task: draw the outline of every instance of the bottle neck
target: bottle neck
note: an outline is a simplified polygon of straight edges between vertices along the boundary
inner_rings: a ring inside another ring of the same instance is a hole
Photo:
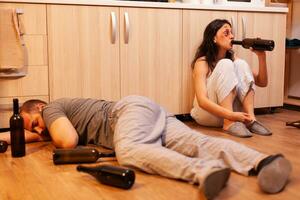
[[[77,166],[77,171],[91,173],[89,174],[95,175],[99,173],[101,173],[101,166],[93,167],[88,167],[80,165]]]
[[[232,42],[231,43],[235,45],[242,45],[242,41],[236,40],[232,40]]]
[[[115,157],[115,152],[99,152],[98,154],[98,158],[100,158],[103,157],[101,158],[106,157]]]
[[[13,99],[13,112],[15,115],[19,114],[19,104],[18,99]]]

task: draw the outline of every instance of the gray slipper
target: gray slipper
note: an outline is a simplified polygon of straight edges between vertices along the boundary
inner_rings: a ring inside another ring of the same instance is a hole
[[[287,182],[292,169],[291,163],[286,159],[283,157],[278,157],[273,161],[265,166],[261,169],[258,175],[258,184],[261,189],[262,190],[267,193],[277,193],[281,191],[285,186]]]
[[[261,123],[257,121],[254,121],[248,125],[247,126],[247,127],[249,130],[250,131],[253,133],[261,135],[266,136],[272,135],[272,132],[268,129]]]
[[[228,168],[217,168],[208,175],[204,180],[203,188],[203,192],[207,200],[210,200],[215,198],[226,185],[227,182],[230,176],[230,171],[232,171]]]
[[[246,137],[251,137],[252,135],[252,134],[246,127],[243,123],[239,122],[234,122],[229,128],[226,132],[234,136],[245,138]]]

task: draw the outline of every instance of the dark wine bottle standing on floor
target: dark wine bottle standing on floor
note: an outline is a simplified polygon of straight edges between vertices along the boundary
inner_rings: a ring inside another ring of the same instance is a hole
[[[104,184],[125,189],[127,189],[131,188],[134,183],[135,179],[135,174],[133,170],[115,166],[107,165],[103,165],[91,167],[83,166],[79,165],[78,167],[77,165],[77,170],[81,172],[85,172],[88,173],[93,176],[99,181],[103,184]]]
[[[247,48],[247,49],[251,47],[255,50],[272,51],[274,49],[275,45],[274,41],[272,40],[268,40],[257,38],[246,38],[240,41],[238,40],[232,40],[232,44],[237,45],[241,45],[245,48]]]
[[[11,151],[12,157],[20,157],[25,156],[26,152],[25,145],[25,140],[24,125],[24,121],[22,117],[20,116],[19,111],[19,103],[18,99],[13,99],[13,114],[10,119],[10,133],[11,147]]]
[[[97,149],[93,148],[77,148],[75,149],[55,149],[53,152],[53,160],[54,164],[62,164],[81,163],[91,163],[96,162],[99,158],[104,157],[114,157],[116,153],[112,152],[108,152],[108,153],[103,152],[99,152]]]

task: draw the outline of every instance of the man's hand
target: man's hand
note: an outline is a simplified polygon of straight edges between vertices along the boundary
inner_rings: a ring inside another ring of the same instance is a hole
[[[44,130],[40,127],[37,126],[33,128],[32,132],[42,135],[40,134],[43,134]]]
[[[0,133],[0,140],[5,141],[9,144],[10,144],[10,132],[6,131],[8,132],[4,132]]]
[[[40,134],[26,130],[25,128],[24,130],[25,138],[25,142],[28,143],[32,142],[47,141],[51,139],[48,133],[47,132],[43,132]],[[5,133],[0,133],[0,140],[4,140],[5,141],[9,144],[11,144],[10,137],[10,132],[3,132]]]

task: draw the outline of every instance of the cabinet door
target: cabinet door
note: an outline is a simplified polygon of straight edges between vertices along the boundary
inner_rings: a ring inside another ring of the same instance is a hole
[[[121,97],[134,94],[143,95],[149,97],[170,111],[176,114],[181,113],[181,94],[182,38],[182,11],[175,9],[126,8],[125,8],[120,8],[121,34],[120,33],[121,71]]]
[[[18,16],[24,27],[25,32],[23,36],[27,53],[27,64],[28,70],[26,76],[19,78],[0,78],[0,111],[1,115],[0,120],[0,127],[9,127],[9,118],[12,114],[12,106],[13,98],[18,98],[20,103],[20,104],[29,99],[40,99],[48,101],[48,68],[47,45],[46,8],[46,4],[30,4],[8,3],[0,3],[0,8],[12,8],[21,9],[24,13]]]
[[[204,31],[206,27],[212,20],[217,19],[226,19],[230,21],[233,25],[235,30],[237,29],[236,24],[236,17],[237,13],[235,12],[204,11],[196,10],[184,10],[183,13],[183,70],[182,77],[183,82],[182,84],[183,88],[182,103],[183,101],[182,113],[189,113],[192,107],[195,94],[193,86],[192,72],[191,63],[194,58],[197,49],[202,41]]]
[[[46,5],[41,4],[37,5],[33,4],[20,4],[0,3],[0,8],[12,8],[21,9],[23,12],[23,14],[19,15],[19,20],[23,23],[25,32],[23,36],[27,52],[25,56],[27,59],[28,71],[26,76],[19,78],[0,78],[0,98],[13,97],[36,96],[43,95],[48,96],[48,70],[47,45],[46,22]]]
[[[48,20],[49,54],[50,76],[50,100],[62,97],[84,97],[99,98],[109,100],[115,100],[120,98],[119,48],[118,27],[114,22],[118,23],[118,15],[119,9],[111,7],[79,6],[48,5],[47,14]]]
[[[244,37],[248,37],[252,38],[259,37],[265,39],[271,39],[275,41],[275,47],[273,51],[267,53],[268,80],[269,80],[268,86],[264,88],[257,87],[256,91],[255,100],[255,107],[274,107],[283,105],[284,87],[284,66],[285,52],[286,20],[286,14],[274,13],[261,13],[239,12],[238,15],[238,39],[242,39]],[[256,55],[247,49],[243,49],[242,47],[239,47],[238,52],[238,56],[246,60],[251,68],[258,68],[258,60]]]

